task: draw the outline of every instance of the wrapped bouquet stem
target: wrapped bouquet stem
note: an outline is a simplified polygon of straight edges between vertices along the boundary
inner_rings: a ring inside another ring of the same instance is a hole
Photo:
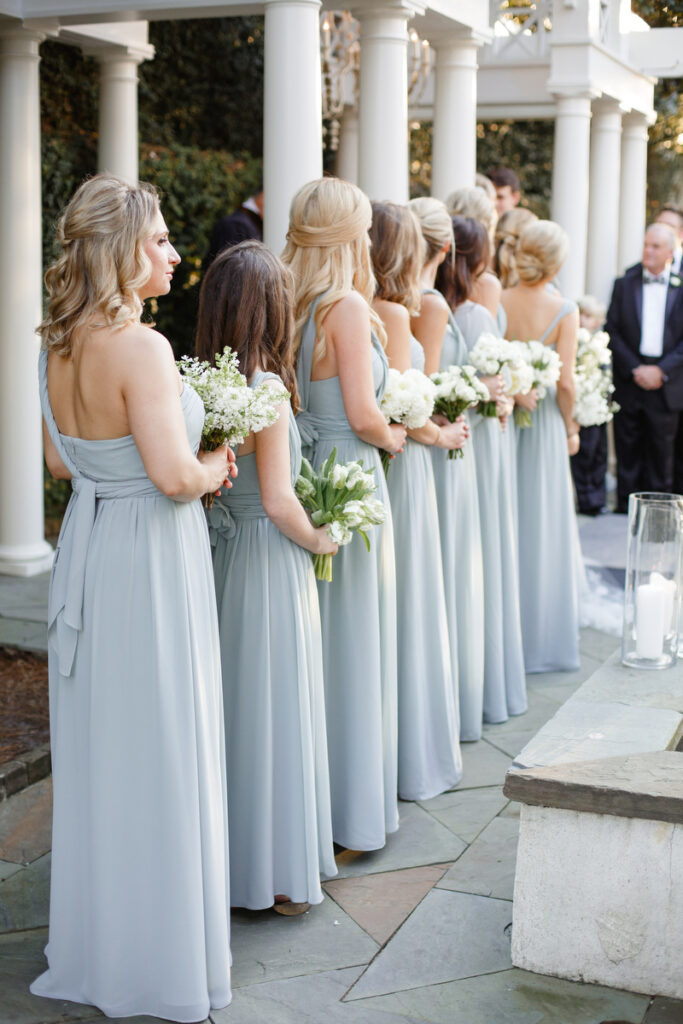
[[[236,446],[244,442],[247,436],[275,423],[279,414],[278,407],[290,397],[284,386],[264,382],[250,389],[247,379],[239,370],[237,355],[227,346],[222,353],[216,355],[214,368],[208,362],[185,356],[177,363],[185,385],[191,387],[198,395],[206,411],[202,434],[201,447],[207,451],[214,450],[227,442],[231,446]],[[213,505],[213,494],[204,497],[205,506],[209,508]]]
[[[367,532],[372,526],[381,524],[386,519],[386,509],[382,502],[372,497],[377,488],[372,474],[363,470],[361,461],[340,464],[336,462],[337,451],[334,447],[317,473],[307,459],[303,458],[300,476],[295,485],[295,491],[303,507],[310,513],[313,524],[317,527],[325,525],[330,539],[342,547],[352,540],[354,531],[360,534],[369,552],[370,542]],[[315,554],[313,559],[316,579],[332,582],[332,554]]]
[[[436,400],[434,406],[434,412],[444,416],[451,423],[455,422],[468,408],[490,401],[490,394],[485,384],[477,378],[475,367],[468,365],[460,366],[452,365],[446,369],[431,374],[431,379],[436,389]],[[448,453],[448,459],[463,458],[463,449],[450,449]]]
[[[431,380],[418,369],[411,368],[401,373],[393,368],[389,370],[387,385],[380,407],[388,423],[400,423],[408,429],[416,430],[424,426],[431,416],[434,408],[435,389]],[[385,474],[388,475],[391,459],[390,452],[381,451],[380,455]]]

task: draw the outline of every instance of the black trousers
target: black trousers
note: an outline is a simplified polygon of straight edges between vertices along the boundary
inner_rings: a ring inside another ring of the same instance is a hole
[[[673,492],[677,494],[683,494],[683,415],[680,415],[674,448],[674,473]]]
[[[639,389],[617,398],[622,407],[614,418],[614,429],[617,460],[617,476],[618,512],[627,512],[629,493],[641,491],[671,492],[673,487],[674,469],[674,446],[679,420],[679,412],[668,410],[662,390],[649,391]]]
[[[606,502],[606,485],[605,480],[608,452],[606,424],[596,426],[580,428],[580,448],[577,454],[571,457],[570,464],[577,495],[579,512],[594,514],[604,507]]]

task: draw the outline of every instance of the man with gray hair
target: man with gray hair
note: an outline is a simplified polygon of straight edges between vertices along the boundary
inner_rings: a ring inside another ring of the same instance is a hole
[[[680,411],[683,407],[683,290],[680,277],[670,271],[676,239],[669,225],[658,223],[647,228],[644,241],[642,261],[629,269],[615,283],[605,328],[610,337],[613,359],[615,398],[622,408],[613,421],[617,459],[617,512],[627,512],[628,494],[639,491],[671,491],[673,486],[674,462],[674,446]]]

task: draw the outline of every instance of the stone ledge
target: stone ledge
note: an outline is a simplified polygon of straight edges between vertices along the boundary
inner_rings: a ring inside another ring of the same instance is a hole
[[[630,818],[640,818],[683,825],[683,754],[675,751],[661,751],[542,767],[507,773],[503,791],[505,796],[525,804]]]
[[[0,764],[0,802],[19,792],[28,786],[50,775],[51,771],[51,756],[49,744],[33,749],[16,756],[13,760]]]
[[[563,705],[524,748],[513,763],[511,771],[526,770],[553,764],[585,762],[599,759],[676,749],[683,735],[683,664],[663,671],[632,670],[620,664],[620,652],[615,652]]]

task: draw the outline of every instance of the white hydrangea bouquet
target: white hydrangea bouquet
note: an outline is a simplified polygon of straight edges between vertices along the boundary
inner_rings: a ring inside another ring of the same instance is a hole
[[[479,403],[491,401],[487,386],[477,378],[475,368],[470,365],[459,366],[451,365],[430,375],[436,389],[436,399],[433,411],[443,416],[451,423],[455,422],[467,409],[475,406]],[[447,458],[463,457],[463,449],[450,449]]]
[[[493,376],[503,373],[504,369],[512,364],[516,364],[518,358],[514,348],[510,342],[489,332],[483,332],[469,353],[469,361],[479,374],[483,376]],[[493,418],[497,416],[496,402],[489,400],[480,402],[478,409],[482,416]],[[508,372],[506,384],[508,391],[510,384],[510,375]]]
[[[432,415],[436,394],[436,390],[431,380],[419,370],[412,368],[401,373],[394,369],[389,369],[386,389],[379,408],[389,423],[401,423],[408,429],[418,429],[424,426]],[[391,458],[388,452],[382,451],[380,454],[385,474],[388,474]]]
[[[237,355],[227,345],[222,354],[216,354],[214,368],[207,362],[184,356],[177,364],[186,386],[191,387],[198,395],[206,411],[201,441],[202,448],[207,451],[214,450],[226,442],[232,446],[241,444],[251,432],[257,432],[275,423],[279,415],[278,406],[291,397],[283,385],[275,386],[264,381],[251,389],[245,376],[239,371]],[[207,495],[204,503],[210,508],[213,502],[213,495]]]
[[[295,491],[302,505],[311,515],[311,519],[316,528],[326,524],[329,539],[341,546],[351,543],[354,531],[360,534],[369,552],[371,546],[366,530],[385,521],[386,509],[382,502],[372,497],[378,487],[371,472],[364,472],[361,460],[343,464],[336,463],[337,449],[334,448],[317,473],[307,459],[303,458],[300,476],[295,485]],[[332,582],[332,554],[315,554],[314,559],[314,569],[317,579]]]
[[[614,391],[611,364],[611,351],[609,347],[609,337],[605,331],[599,331],[592,334],[585,328],[580,328],[578,334],[578,345],[574,371],[575,397],[574,419],[583,427],[606,424],[610,422],[620,407],[611,397]]]
[[[527,368],[512,384],[522,384],[509,391],[510,394],[528,394],[532,389],[536,390],[538,402],[545,398],[548,388],[558,383],[562,363],[556,351],[540,342],[534,340],[526,342],[511,341],[520,362]],[[515,406],[514,421],[522,429],[532,427],[532,417],[530,411],[520,406]]]

